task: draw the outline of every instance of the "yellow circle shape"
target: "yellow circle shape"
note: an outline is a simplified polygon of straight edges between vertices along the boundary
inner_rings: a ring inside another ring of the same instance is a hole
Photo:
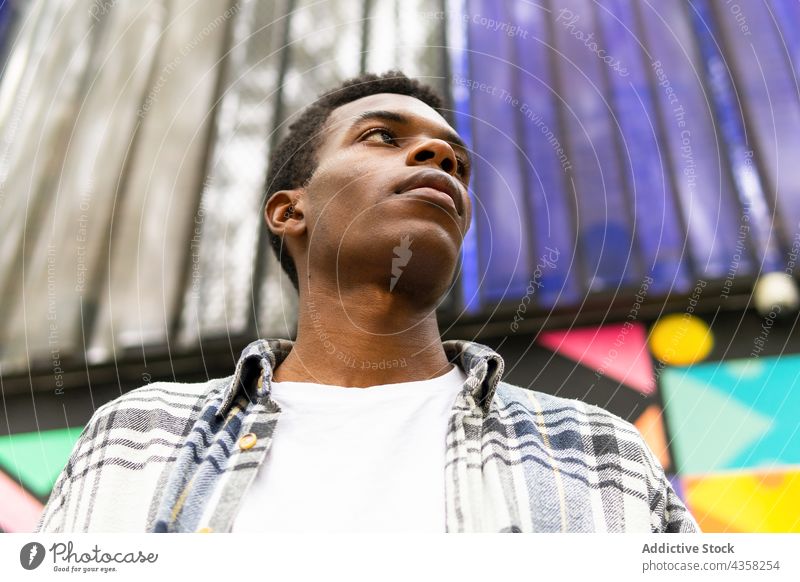
[[[713,335],[708,325],[701,319],[693,315],[684,313],[667,315],[658,320],[651,330],[649,341],[650,350],[657,359],[666,364],[677,366],[686,366],[704,360],[711,352],[714,344]]]

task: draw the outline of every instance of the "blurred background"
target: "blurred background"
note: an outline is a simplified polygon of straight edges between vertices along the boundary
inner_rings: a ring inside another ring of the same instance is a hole
[[[470,339],[494,347],[505,357],[507,382],[600,405],[636,424],[705,532],[800,532],[800,338],[797,334],[800,239],[800,3],[796,0],[358,0],[29,0],[0,0],[0,388],[0,531],[30,532],[78,436],[97,406],[153,380],[192,382],[230,375],[242,347],[257,337],[293,337],[297,295],[274,259],[261,217],[268,155],[298,112],[321,92],[354,75],[397,68],[437,88],[448,101],[451,122],[472,148],[474,223],[465,242],[458,280],[439,310],[442,337]]]

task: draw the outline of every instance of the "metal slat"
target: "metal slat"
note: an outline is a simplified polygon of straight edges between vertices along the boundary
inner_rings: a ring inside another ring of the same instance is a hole
[[[290,16],[286,52],[285,74],[280,82],[281,86],[275,130],[271,138],[275,144],[284,135],[297,114],[320,94],[347,78],[359,75],[361,46],[362,10],[359,3],[342,0],[315,2],[304,0],[295,4]],[[296,307],[297,295],[275,257],[266,235],[266,226],[262,225],[259,247],[261,252],[255,278],[261,285],[256,303],[257,321],[256,333],[260,337],[292,335],[296,322]]]
[[[56,322],[59,356],[81,355],[99,293],[98,282],[107,262],[108,228],[114,204],[119,204],[117,189],[124,160],[129,151],[137,121],[137,112],[148,78],[162,23],[158,12],[152,6],[118,3],[103,15],[101,31],[87,75],[86,93],[79,106],[56,189],[48,197],[52,202],[44,229],[40,231],[25,279],[25,319],[17,312],[18,321],[8,345],[10,357],[25,358],[27,351],[32,357],[50,354],[53,347],[52,323]],[[56,303],[55,319],[49,307],[51,297]]]
[[[255,260],[259,228],[263,220],[263,190],[267,168],[269,134],[274,126],[275,96],[278,92],[283,20],[286,16],[285,2],[242,1],[234,27],[220,99],[212,156],[191,237],[190,266],[184,293],[179,339],[183,347],[195,346],[205,338],[246,334],[250,330]]]
[[[141,122],[121,207],[116,210],[112,224],[110,270],[103,284],[102,301],[88,356],[92,361],[109,359],[119,349],[167,345],[178,315],[177,308],[183,296],[184,272],[188,258],[194,218],[202,185],[209,135],[227,29],[238,11],[226,0],[217,0],[201,3],[190,0],[176,0],[170,3],[170,21],[165,31],[158,57],[157,72],[141,108]]]
[[[410,77],[417,78],[445,95],[445,61],[443,36],[444,18],[444,11],[438,10],[436,5],[428,1],[418,0],[405,1],[391,0],[368,2],[368,38],[365,57],[366,71],[378,73],[391,69],[398,68]]]
[[[0,230],[7,241],[0,259],[0,281],[3,299],[0,313],[6,369],[23,368],[28,358],[48,357],[53,349],[58,350],[60,342],[74,334],[73,322],[57,319],[60,306],[59,286],[55,276],[59,251],[51,238],[59,218],[56,192],[71,137],[85,92],[87,68],[95,35],[94,23],[87,10],[89,1],[69,4],[57,3],[43,7],[30,42],[17,44],[11,59],[21,58],[24,63],[19,82],[8,85],[20,91],[15,96],[3,95],[3,109],[6,115],[5,138],[8,149],[3,152],[0,173],[2,182],[3,210],[0,214]],[[25,277],[30,272],[45,273],[45,305],[35,300],[28,303]],[[30,329],[31,333],[44,335],[46,342],[36,342],[33,353],[28,353],[26,339],[29,332],[28,316],[34,319],[40,327]],[[29,52],[27,59],[16,51]],[[43,312],[48,319],[38,318]]]

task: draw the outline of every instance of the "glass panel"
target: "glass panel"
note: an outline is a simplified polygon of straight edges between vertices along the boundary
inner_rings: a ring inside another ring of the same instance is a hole
[[[59,182],[83,100],[89,61],[96,35],[88,9],[90,1],[71,3],[58,2],[37,4],[29,16],[30,25],[24,27],[10,57],[9,70],[4,79],[0,101],[0,116],[3,120],[3,154],[0,158],[0,227],[4,243],[0,247],[0,282],[3,300],[0,304],[0,321],[6,322],[0,345],[5,346],[5,369],[23,367],[28,359],[44,359],[74,350],[79,330],[65,301],[75,284],[75,271],[61,258],[56,232],[61,220]]]
[[[487,0],[471,0],[468,5],[470,19],[468,25],[470,66],[468,79],[453,79],[454,83],[467,85],[470,89],[473,120],[472,125],[475,152],[474,157],[473,187],[476,194],[476,204],[473,209],[478,227],[479,258],[482,279],[481,294],[485,300],[496,302],[504,300],[516,303],[525,293],[531,267],[526,204],[521,165],[521,154],[516,132],[518,121],[516,110],[505,96],[514,96],[514,76],[508,63],[512,61],[512,38],[485,25],[487,21],[506,22],[507,18],[500,4]]]
[[[629,0],[603,0],[598,4],[597,13],[602,33],[602,41],[610,55],[624,65],[626,75],[610,73],[611,99],[615,114],[615,124],[621,138],[621,156],[625,179],[632,197],[635,221],[635,245],[642,256],[645,275],[654,279],[648,287],[655,293],[688,292],[691,285],[685,257],[685,233],[675,206],[675,198],[666,158],[662,156],[658,140],[658,118],[655,111],[648,72],[643,59],[643,52],[633,3]]]
[[[275,102],[279,85],[278,79],[286,8],[283,3],[246,0],[240,3],[225,67],[225,78],[221,93],[211,160],[200,203],[192,229],[189,273],[185,290],[179,341],[182,345],[196,344],[204,337],[239,335],[246,333],[251,316],[255,261],[259,230],[263,221],[263,192],[267,168],[269,135],[274,125]],[[270,248],[262,248],[261,252],[272,253]]]
[[[559,93],[563,100],[562,112],[569,153],[573,166],[568,176],[577,199],[577,232],[589,291],[616,292],[621,286],[638,285],[640,280],[636,255],[632,241],[630,204],[625,195],[610,104],[606,101],[608,76],[620,74],[613,64],[605,62],[591,47],[599,45],[588,36],[596,37],[597,26],[592,2],[588,0],[567,0],[553,5],[552,22],[556,47],[561,53],[556,59],[559,82]]]
[[[650,2],[639,4],[644,33],[657,89],[655,93],[664,133],[664,150],[671,158],[680,208],[688,231],[689,249],[696,276],[703,279],[724,279],[732,267],[741,275],[752,272],[752,262],[748,252],[739,239],[736,207],[732,202],[732,189],[715,131],[714,119],[702,85],[702,64],[697,60],[696,46],[682,0],[663,0],[657,3]]]
[[[319,95],[346,79],[359,75],[363,19],[361,3],[343,0],[328,0],[324,2],[301,0],[291,15],[286,73],[282,83],[281,107],[282,113],[275,131],[277,139],[283,137],[294,116]],[[262,277],[259,300],[257,333],[260,337],[293,335],[296,319],[294,307],[297,295],[281,268],[265,236],[260,258]]]
[[[742,118],[739,97],[732,83],[729,70],[720,48],[719,28],[709,3],[697,0],[689,8],[701,55],[704,63],[708,90],[714,105],[719,132],[724,144],[724,152],[730,165],[734,186],[731,204],[739,203],[742,219],[749,223],[748,238],[753,247],[755,258],[761,269],[768,272],[781,269],[781,256],[774,236],[771,232],[771,212],[768,206],[761,177],[753,159],[753,151]]]
[[[735,9],[731,6],[716,11],[725,41],[725,50],[732,56],[726,60],[735,73],[735,90],[746,115],[748,137],[751,145],[756,144],[756,156],[761,162],[760,168],[770,206],[766,210],[765,229],[775,240],[782,227],[784,244],[791,247],[796,237],[800,236],[800,111],[795,75],[785,49],[800,42],[800,21],[793,27],[786,27],[783,40],[775,23],[791,22],[791,16],[775,11],[775,21],[767,7],[761,5]],[[788,5],[783,9],[790,12],[789,4],[793,4],[800,10],[796,3],[780,3]],[[777,214],[773,212],[777,201]]]
[[[162,36],[155,73],[142,103],[140,126],[134,141],[122,202],[116,209],[112,226],[110,271],[101,291],[109,300],[101,305],[90,354],[91,358],[108,358],[107,346],[130,347],[167,343],[168,335],[178,318],[199,196],[202,186],[211,123],[227,30],[240,9],[228,0],[201,2],[178,0],[170,5],[169,24]]]
[[[445,84],[443,39],[444,13],[439,7],[439,3],[426,0],[411,0],[400,2],[400,0],[375,0],[367,2],[370,8],[368,22],[368,42],[366,60],[366,71],[378,73],[397,67],[408,76],[418,78],[423,82],[443,94],[446,89]]]
[[[466,0],[447,0],[445,16],[446,20],[447,53],[450,72],[448,76],[450,82],[449,87],[453,110],[453,123],[463,141],[470,148],[471,156],[475,159],[475,152],[472,134],[471,91],[462,83],[453,81],[469,78],[469,41],[466,23],[462,16],[466,11]],[[470,227],[465,236],[462,247],[460,278],[460,300],[467,313],[477,313],[480,309],[480,268],[478,260],[478,239],[476,217],[478,207],[474,190],[474,178],[470,185],[469,193],[473,210]]]
[[[517,71],[520,95],[517,105],[517,122],[522,132],[523,161],[530,211],[527,220],[534,237],[534,256],[540,269],[534,269],[535,281],[531,288],[535,290],[533,300],[545,307],[562,306],[578,303],[582,293],[578,283],[578,259],[571,192],[567,185],[567,174],[572,164],[567,154],[557,108],[560,102],[552,71],[554,55],[548,27],[549,12],[535,4],[515,3],[512,22],[516,46],[515,61],[519,67]]]

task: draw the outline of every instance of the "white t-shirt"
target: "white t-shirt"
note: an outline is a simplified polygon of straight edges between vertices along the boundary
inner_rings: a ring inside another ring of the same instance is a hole
[[[455,399],[467,377],[457,365],[450,370],[435,379],[358,388],[295,382],[272,382],[272,396],[282,409],[267,456],[243,499],[232,528],[232,532],[409,532],[445,532],[444,472],[447,426]]]

